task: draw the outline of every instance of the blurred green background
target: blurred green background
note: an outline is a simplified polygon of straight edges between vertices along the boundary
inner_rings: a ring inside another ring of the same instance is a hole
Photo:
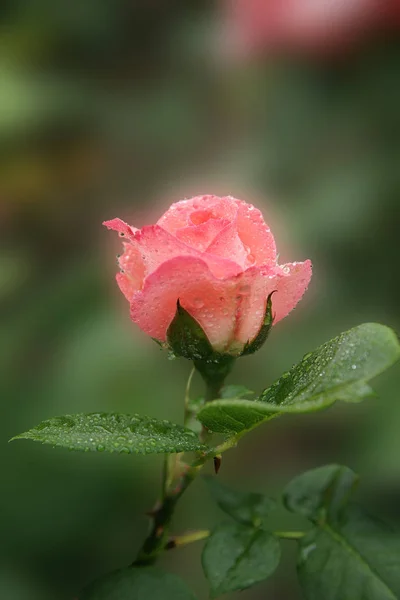
[[[128,307],[114,281],[119,240],[102,228],[101,221],[118,216],[138,227],[154,222],[172,201],[202,193],[231,194],[260,206],[275,235],[282,262],[312,258],[315,273],[308,293],[295,312],[276,327],[262,351],[239,362],[229,381],[260,391],[307,352],[347,328],[368,321],[379,321],[400,330],[399,232],[400,228],[400,42],[394,32],[376,32],[343,56],[325,56],[321,53],[277,52],[254,57],[231,57],[222,47],[223,16],[215,2],[199,1],[56,0],[3,0],[0,10],[0,289],[1,320],[0,347],[1,424],[0,597],[9,600],[71,600],[85,583],[108,571],[131,562],[147,530],[145,511],[151,508],[159,490],[161,458],[70,453],[22,441],[7,445],[9,438],[50,416],[95,410],[136,412],[182,422],[182,400],[190,365],[183,360],[172,361],[129,321]],[[239,488],[275,494],[297,472],[330,462],[342,462],[362,475],[361,497],[390,521],[400,524],[400,371],[397,366],[374,383],[380,397],[360,405],[341,405],[321,414],[283,418],[261,428],[224,457],[220,480]],[[273,580],[232,598],[299,600],[293,544],[285,542],[285,559]],[[212,504],[204,484],[198,480],[184,499],[174,529],[207,528],[222,517]],[[200,599],[207,599],[207,586],[200,570],[201,544],[169,553],[162,563],[187,580]],[[282,513],[273,525],[278,529],[299,524]]]

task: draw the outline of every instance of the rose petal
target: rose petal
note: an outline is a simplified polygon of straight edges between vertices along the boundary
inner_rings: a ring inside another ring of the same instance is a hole
[[[146,266],[146,274],[153,272],[160,264],[177,256],[191,256],[203,259],[207,264],[213,274],[217,277],[221,277],[226,278],[237,274],[242,270],[240,266],[231,260],[202,253],[182,242],[162,228],[158,225],[144,227],[134,235],[132,242],[139,251]]]
[[[132,283],[128,276],[124,273],[117,273],[115,277],[119,287],[121,291],[129,302],[131,301],[134,294],[138,290]]]
[[[160,219],[157,224],[187,244],[203,252],[222,229],[228,224],[236,218],[237,210],[236,204],[228,197],[221,197],[210,195],[204,195],[174,203]]]
[[[176,231],[176,237],[191,247],[204,252],[210,244],[227,225],[229,225],[229,221],[225,219],[215,219],[211,218],[205,222],[201,223],[196,226],[191,226],[180,229]],[[229,254],[225,253],[225,257]]]
[[[131,243],[124,243],[124,253],[117,259],[122,273],[117,274],[117,281],[121,290],[129,301],[132,299],[133,293],[142,287],[142,283],[145,275],[145,266],[140,253],[136,247]]]
[[[230,198],[211,195],[201,195],[174,203],[170,207],[159,220],[157,224],[174,235],[178,230],[186,227],[200,225],[210,218],[217,219],[222,219],[230,221],[234,219],[237,212],[237,208]]]
[[[108,229],[116,231],[123,237],[131,238],[138,229],[132,227],[119,218],[114,218],[114,219],[103,222],[103,225],[107,227]]]
[[[235,221],[226,226],[215,238],[211,244],[207,248],[207,253],[217,256],[228,256],[244,269],[249,266],[248,261],[248,253],[245,249],[244,245],[237,232],[236,219]]]
[[[271,264],[276,262],[276,248],[274,238],[269,228],[265,223],[261,212],[252,205],[239,200],[233,199],[238,207],[237,220],[237,230],[240,238],[247,249],[248,253],[248,263],[256,265]]]
[[[310,260],[301,262],[288,263],[279,267],[280,272],[277,278],[276,285],[277,292],[273,298],[273,310],[275,314],[275,319],[274,323],[276,323],[288,315],[298,303],[307,289],[312,275],[312,264]]]
[[[178,298],[182,305],[200,324],[206,333],[213,347],[218,350],[223,350],[232,338],[235,329],[236,297],[238,278],[234,277],[222,280],[215,277],[204,260],[195,257],[179,256],[165,262],[145,279],[143,289],[135,294],[131,303],[131,318],[140,328],[151,336],[162,341],[166,341],[166,331],[175,314]]]
[[[297,304],[308,287],[312,272],[311,260],[303,262],[291,263],[285,265],[261,269],[253,268],[249,269],[240,276],[241,281],[238,293],[242,296],[238,310],[238,324],[235,335],[236,340],[242,343],[253,340],[259,331],[266,308],[266,301],[269,294],[275,290],[272,300],[272,310],[274,317],[274,325],[286,316]]]

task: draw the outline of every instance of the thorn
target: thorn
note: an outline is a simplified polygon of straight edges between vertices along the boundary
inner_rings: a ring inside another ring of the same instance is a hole
[[[153,508],[145,512],[145,515],[151,518],[154,518],[160,510],[161,506],[160,502],[157,502]]]
[[[175,549],[177,546],[176,542],[174,538],[170,538],[167,542],[165,546],[165,549],[168,550]]]
[[[162,536],[164,532],[164,528],[163,526],[159,526],[156,530],[156,537],[158,538],[162,537]]]
[[[217,475],[220,469],[222,461],[222,455],[220,454],[215,456],[214,456],[213,460],[214,464],[214,470],[216,475]]]

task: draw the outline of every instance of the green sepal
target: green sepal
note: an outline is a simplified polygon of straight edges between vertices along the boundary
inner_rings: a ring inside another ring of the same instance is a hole
[[[259,331],[256,336],[252,341],[248,341],[245,345],[241,355],[242,356],[254,353],[261,348],[267,339],[273,324],[274,318],[272,311],[272,295],[277,291],[275,290],[268,295],[264,317],[263,322]]]
[[[226,377],[230,371],[234,363],[235,357],[228,354],[219,353],[214,350],[206,334],[200,324],[181,305],[178,298],[177,305],[177,309],[174,318],[168,328],[167,333],[167,340],[169,347],[175,356],[183,357],[193,361],[196,368],[206,382],[211,396],[208,400],[218,397],[218,393]]]
[[[197,360],[208,361],[213,361],[218,359],[218,354],[214,351],[206,334],[199,323],[181,305],[178,298],[176,313],[167,330],[167,341],[170,348],[176,356],[183,357],[193,361]]]

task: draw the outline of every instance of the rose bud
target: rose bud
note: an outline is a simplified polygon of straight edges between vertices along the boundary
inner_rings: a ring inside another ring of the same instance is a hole
[[[116,276],[119,287],[129,302],[131,318],[144,332],[163,344],[168,344],[174,353],[198,362],[218,363],[253,352],[264,342],[271,327],[285,317],[297,304],[306,290],[311,277],[311,261],[278,265],[274,238],[260,211],[253,206],[235,198],[206,195],[174,203],[159,220],[157,224],[136,229],[116,218],[103,224],[116,231],[125,238],[123,254],[119,258],[120,272]]]

